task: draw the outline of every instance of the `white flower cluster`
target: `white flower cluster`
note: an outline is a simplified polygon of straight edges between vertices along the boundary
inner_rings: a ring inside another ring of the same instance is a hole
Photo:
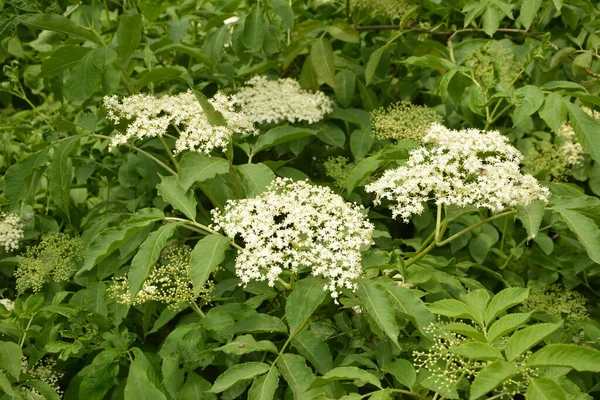
[[[12,312],[14,309],[14,301],[11,301],[13,300],[6,298],[2,298],[4,299],[0,299],[0,304],[1,304],[5,307],[7,311]]]
[[[475,129],[455,131],[434,123],[423,140],[425,146],[412,151],[406,164],[398,168],[386,171],[376,182],[366,186],[366,190],[376,194],[375,204],[380,204],[382,200],[389,200],[394,219],[399,216],[406,222],[413,214],[421,214],[424,210],[427,201],[434,200],[436,204],[484,207],[496,212],[511,207],[528,204],[536,200],[546,201],[549,194],[547,188],[541,186],[535,178],[521,173],[519,167],[522,156],[518,150],[508,143],[508,139],[496,131],[482,131]]]
[[[296,80],[289,78],[270,80],[262,76],[256,76],[249,80],[244,88],[234,95],[233,100],[240,108],[241,112],[254,122],[259,123],[279,123],[285,121],[292,123],[302,121],[314,123],[323,119],[326,114],[330,113],[333,109],[331,100],[322,92],[311,93],[302,89]]]
[[[20,239],[24,238],[24,226],[21,221],[21,217],[12,213],[6,214],[0,210],[0,247],[4,247],[5,251],[8,252],[18,249]]]
[[[565,122],[560,128],[558,134],[560,142],[559,152],[562,158],[571,166],[575,166],[581,163],[584,159],[585,151],[580,143],[578,143],[573,127]],[[581,107],[583,111],[593,118],[600,119],[600,113],[586,107]]]
[[[267,280],[272,287],[284,269],[296,272],[303,267],[311,268],[313,275],[325,277],[329,281],[323,289],[331,291],[332,297],[337,298],[339,288],[356,289],[354,280],[361,275],[361,248],[370,244],[373,226],[363,214],[360,206],[346,202],[329,188],[312,185],[306,181],[293,182],[289,179],[277,178],[261,196],[248,199],[229,201],[222,212],[214,210],[215,229],[221,228],[231,238],[242,238],[245,247],[240,250],[236,262],[236,270],[244,285],[253,280]]]
[[[173,96],[169,95],[160,97],[144,94],[138,94],[120,99],[115,95],[105,97],[103,104],[107,111],[107,118],[116,124],[123,119],[130,121],[125,133],[120,133],[114,136],[110,145],[111,150],[116,146],[121,145],[134,138],[138,139],[161,136],[165,134],[170,124],[176,126],[180,131],[180,135],[176,143],[176,151],[191,150],[209,154],[214,148],[223,148],[227,146],[232,135],[245,133],[258,134],[251,121],[242,114],[235,111],[231,97],[218,93],[209,101],[217,111],[221,112],[227,123],[227,126],[215,126],[210,124],[201,106],[192,91],[189,90]]]
[[[21,372],[29,375],[34,379],[40,380],[46,384],[60,396],[63,394],[58,381],[63,378],[63,374],[56,371],[56,360],[49,358],[43,360],[39,360],[36,364],[30,366],[27,358],[23,357],[21,361]],[[37,390],[32,387],[27,387],[21,386],[21,393],[27,398],[45,398]]]

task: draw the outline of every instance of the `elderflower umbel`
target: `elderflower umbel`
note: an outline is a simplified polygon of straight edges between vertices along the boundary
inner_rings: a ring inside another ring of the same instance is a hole
[[[202,288],[198,294],[194,293],[194,288],[190,276],[189,267],[191,252],[189,248],[181,246],[171,250],[166,250],[162,257],[162,262],[157,263],[151,272],[132,302],[130,297],[129,281],[127,277],[115,278],[113,284],[109,289],[111,296],[116,299],[119,303],[127,305],[138,305],[150,301],[156,301],[164,303],[174,307],[181,303],[186,302],[188,303],[195,302],[198,297],[206,296],[212,291],[213,285],[210,281]]]
[[[24,225],[22,224],[20,216],[12,213],[10,214],[6,214],[0,210],[0,247],[4,247],[5,251],[8,252],[18,249],[20,239],[24,238]]]
[[[14,274],[16,278],[17,289],[20,293],[30,288],[34,291],[38,291],[46,281],[62,282],[67,281],[76,268],[78,263],[83,259],[83,249],[82,240],[78,237],[71,238],[69,235],[63,233],[51,232],[43,235],[41,241],[38,245],[28,247],[24,256],[18,256],[18,266]]]
[[[410,140],[420,142],[426,133],[428,128],[434,123],[442,123],[442,117],[434,110],[427,107],[415,105],[408,102],[400,102],[390,106],[386,109],[381,108],[373,111],[371,114],[373,130],[374,135],[379,139]]]
[[[29,366],[28,359],[23,356],[21,363],[21,372],[28,375],[32,378],[43,382],[46,384],[60,396],[63,393],[58,382],[63,376],[63,374],[56,371],[56,361],[53,359],[47,359],[38,361],[35,365]],[[27,394],[32,394],[44,398],[37,390],[31,387],[21,387],[21,393],[28,398],[32,398]]]
[[[314,93],[303,90],[295,79],[285,78],[274,80],[270,80],[262,76],[256,76],[249,80],[243,88],[233,96],[233,101],[245,116],[254,122],[276,124],[282,122],[293,123],[303,121],[314,123],[323,119],[326,114],[332,111],[332,101],[322,92],[318,91]]]
[[[366,190],[376,194],[375,204],[380,204],[384,200],[389,201],[394,218],[400,216],[406,223],[412,215],[423,213],[427,201],[432,200],[439,205],[471,206],[488,208],[494,212],[520,205],[526,205],[536,200],[547,201],[549,190],[541,186],[533,176],[521,174],[519,167],[522,156],[518,150],[508,143],[508,139],[496,131],[482,131],[475,129],[456,131],[450,130],[439,124],[433,124],[423,140],[425,146],[412,151],[406,164],[396,169],[387,170],[380,179],[366,186]]]
[[[278,178],[258,197],[240,200],[228,201],[223,211],[213,210],[215,228],[220,228],[231,238],[242,238],[244,246],[236,258],[236,272],[244,285],[253,280],[267,281],[272,287],[284,269],[296,272],[302,267],[309,267],[314,276],[321,276],[329,280],[324,289],[330,291],[332,297],[337,298],[339,288],[356,289],[354,280],[361,275],[361,248],[370,244],[373,226],[365,217],[360,206],[346,202],[329,188],[311,185],[308,181],[293,182],[289,179]]]
[[[201,106],[192,91],[188,90],[177,95],[168,95],[160,97],[144,94],[138,94],[120,99],[115,95],[105,97],[103,103],[107,111],[107,118],[117,125],[122,119],[130,121],[125,133],[119,133],[113,137],[110,146],[111,150],[115,147],[126,143],[130,140],[163,136],[171,124],[177,127],[180,131],[180,135],[175,144],[176,151],[191,150],[209,154],[213,149],[226,147],[234,134],[257,134],[258,132],[248,118],[234,110],[234,105],[230,97],[219,93],[209,100],[213,107],[222,114],[227,124],[226,126],[216,126],[210,124]]]
[[[509,48],[504,46],[501,41],[489,41],[472,53],[465,62],[466,66],[472,67],[475,79],[485,87],[490,88],[501,82],[509,83],[518,77],[519,70],[521,69],[521,65],[515,59],[514,52]]]

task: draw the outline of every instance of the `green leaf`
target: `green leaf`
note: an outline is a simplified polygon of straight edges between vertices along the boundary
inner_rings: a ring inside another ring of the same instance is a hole
[[[64,213],[68,220],[70,220],[69,203],[70,205],[70,190],[72,178],[72,167],[70,157],[71,153],[75,150],[82,136],[77,135],[69,138],[60,143],[54,150],[54,154],[50,162],[48,173],[48,187],[53,198],[54,203],[58,209]]]
[[[340,148],[344,148],[346,140],[346,136],[344,132],[336,125],[331,123],[322,123],[314,127],[318,129],[316,135],[318,139],[330,145]]]
[[[476,399],[485,395],[499,386],[506,380],[518,374],[519,370],[511,364],[505,361],[499,360],[487,365],[476,375],[475,379],[471,385],[470,400]]]
[[[0,370],[0,388],[5,394],[9,396],[13,396],[13,398],[18,398],[15,392],[12,387],[10,382],[4,373]]]
[[[130,239],[149,225],[164,218],[164,214],[158,209],[148,208],[137,211],[132,217],[125,221],[118,227],[113,227],[106,229],[96,236],[86,250],[84,266],[77,272],[77,275],[90,270],[96,265],[106,258]]]
[[[292,390],[295,398],[300,398],[314,380],[315,376],[311,370],[306,364],[304,358],[298,355],[286,353],[277,358],[277,365],[281,374]]]
[[[336,83],[334,90],[337,99],[344,108],[350,107],[352,101],[356,86],[356,75],[349,69],[343,69],[337,73],[335,77]]]
[[[147,278],[159,259],[163,249],[166,245],[167,241],[173,234],[179,224],[172,223],[168,223],[150,234],[140,247],[137,253],[132,260],[130,269],[128,274],[130,298],[133,301]]]
[[[66,81],[66,94],[68,99],[74,103],[79,104],[86,100],[95,93],[98,89],[101,83],[104,70],[115,62],[117,58],[117,54],[114,50],[107,48],[98,48],[90,51],[83,56],[70,71],[69,75]]]
[[[527,299],[529,294],[529,289],[525,288],[511,287],[513,288],[508,288],[501,291],[494,296],[485,313],[485,321],[486,325],[492,321],[501,313],[514,306],[521,303]]]
[[[189,265],[190,275],[194,288],[195,294],[199,293],[215,268],[222,262],[225,257],[225,252],[229,247],[231,240],[228,238],[219,234],[212,234],[205,237],[198,242],[192,251]]]
[[[540,116],[555,133],[558,133],[562,124],[566,121],[567,113],[567,109],[561,95],[558,93],[553,92],[546,96],[543,107],[539,112]]]
[[[244,29],[242,37],[242,43],[248,50],[256,52],[262,48],[267,32],[267,25],[264,20],[263,15],[263,10],[260,3],[256,3],[256,7],[248,14],[245,20]]]
[[[354,29],[349,23],[341,19],[335,19],[327,27],[327,31],[335,38],[339,40],[351,43],[359,43],[360,39],[359,32]]]
[[[276,177],[274,172],[264,164],[259,163],[257,164],[249,164],[239,165],[235,167],[239,172],[242,179],[242,184],[247,198],[258,196],[266,190],[266,189]]]
[[[542,0],[529,0],[525,1],[521,4],[520,13],[520,20],[522,24],[527,31],[530,27],[539,10],[542,4]]]
[[[462,301],[463,301],[474,310],[475,321],[481,326],[485,325],[484,324],[484,315],[488,304],[490,300],[490,297],[488,291],[484,289],[474,289],[476,290],[471,290],[461,296]]]
[[[398,341],[399,328],[395,319],[393,307],[387,292],[378,287],[375,282],[367,279],[361,279],[357,281],[358,287],[357,293],[359,300],[364,307],[368,315],[387,336],[400,348]]]
[[[93,42],[101,46],[105,45],[100,38],[95,35],[89,30],[73,22],[64,16],[57,14],[25,14],[19,16],[16,21],[26,25],[29,27],[44,30],[48,30],[64,34]]]
[[[545,204],[542,200],[537,200],[525,206],[517,206],[517,212],[516,217],[520,220],[527,231],[528,235],[528,239],[532,239],[536,237],[539,231],[540,226],[545,212]]]
[[[596,263],[600,263],[600,231],[593,220],[578,212],[564,208],[558,207],[553,210],[558,212],[562,220],[576,236],[578,240],[584,247],[589,257]]]
[[[450,70],[456,67],[454,63],[446,59],[428,54],[423,56],[413,56],[409,57],[405,60],[403,62],[407,64],[412,65],[439,70]]]
[[[520,355],[534,346],[539,343],[548,336],[557,330],[562,327],[562,322],[556,324],[548,323],[532,325],[514,333],[509,339],[506,344],[505,351],[506,357],[508,361],[512,361]]]
[[[177,78],[178,79],[184,80],[189,84],[190,82],[182,77],[182,72],[183,72],[180,68],[166,67],[157,67],[150,70],[143,72],[136,76],[135,86],[138,91],[151,83],[169,80]]]
[[[62,46],[53,52],[51,56],[42,63],[40,73],[37,77],[38,79],[49,78],[53,77],[72,67],[91,50],[90,48],[78,46]]]
[[[225,159],[217,157],[213,157],[197,152],[185,152],[182,157],[179,164],[179,183],[186,192],[195,182],[201,182],[215,177],[215,176],[229,172],[229,163]]]
[[[227,370],[216,379],[210,390],[213,393],[219,393],[231,387],[238,382],[242,380],[246,380],[254,378],[256,376],[266,373],[270,368],[269,364],[257,362],[247,362],[249,363],[238,364],[233,366]]]
[[[475,340],[479,342],[486,342],[485,337],[482,332],[473,325],[460,322],[452,322],[444,325],[444,330],[457,333]]]
[[[207,381],[199,375],[192,371],[188,371],[186,381],[181,390],[179,395],[178,400],[185,400],[189,399],[202,400],[215,400],[218,398],[215,394],[208,392],[211,386],[210,382]]]
[[[0,341],[0,364],[4,370],[5,370],[18,381],[20,376],[21,371],[23,354],[21,350],[20,346],[13,342]]]
[[[350,148],[353,155],[355,159],[359,160],[363,158],[369,151],[374,143],[374,139],[371,131],[363,128],[352,131],[350,138]]]
[[[393,392],[388,388],[374,392],[369,398],[371,400],[391,400],[395,397],[393,397]],[[359,394],[359,398],[363,398],[360,396]]]
[[[394,283],[382,283],[382,285],[387,290],[396,312],[399,312],[410,319],[423,335],[427,336],[426,328],[436,320],[430,310],[426,307],[425,303],[421,300],[407,288],[398,286]]]
[[[566,394],[561,387],[555,380],[547,378],[537,378],[532,380],[529,384],[528,389],[526,395],[526,400],[567,400]]]
[[[243,335],[238,337],[231,342],[224,345],[216,349],[224,352],[228,354],[233,354],[240,355],[258,351],[268,351],[274,353],[278,353],[277,347],[271,342],[266,340],[256,341],[252,335]]]
[[[214,107],[202,92],[197,91],[190,86],[194,93],[196,98],[202,109],[210,125],[215,126],[226,126],[228,125],[226,120],[220,111],[216,110]]]
[[[119,17],[119,23],[116,34],[118,43],[117,50],[118,55],[122,61],[126,64],[130,57],[140,44],[143,25],[142,17],[138,13],[126,12]]]
[[[282,28],[287,30],[288,29],[292,29],[294,25],[294,13],[290,3],[286,0],[272,0],[267,3],[275,12],[282,20]]]
[[[569,121],[575,132],[578,140],[584,148],[596,162],[600,162],[600,135],[597,134],[600,130],[600,121],[590,116],[579,107],[569,102],[565,102],[569,113]]]
[[[288,329],[282,319],[266,314],[256,314],[244,318],[239,321],[232,327],[230,331],[232,334],[247,333],[272,333],[276,332],[283,333],[287,333]]]
[[[470,306],[460,301],[453,299],[443,299],[431,304],[428,308],[432,313],[454,318],[465,318],[473,320],[477,320],[477,314],[475,310]]]
[[[167,400],[166,396],[161,392],[149,378],[148,373],[153,373],[147,369],[151,368],[141,361],[137,357],[131,364],[125,387],[124,396],[124,400]]]
[[[79,398],[89,400],[103,400],[107,392],[111,389],[114,384],[119,371],[118,357],[123,353],[120,349],[107,349],[98,354],[93,360],[87,373],[84,377],[79,388]]]
[[[559,367],[566,367],[581,371],[600,372],[600,351],[589,347],[567,344],[552,344],[544,347],[532,355],[527,361],[527,366],[538,367],[552,366]]]
[[[472,359],[483,360],[488,360],[492,361],[500,359],[504,359],[501,353],[497,348],[485,343],[475,342],[467,342],[462,344],[457,347],[450,350],[451,353],[456,354],[460,356]]]
[[[531,115],[537,111],[541,107],[544,102],[544,93],[536,86],[530,85],[526,85],[515,90],[516,101],[516,105],[512,116],[514,124],[517,125],[521,123],[526,117]]]
[[[19,202],[26,199],[34,196],[38,189],[37,183],[40,178],[38,173],[38,169],[46,165],[47,159],[48,147],[38,152],[37,152],[9,167],[4,176],[4,187],[3,191],[11,207],[16,207]]]
[[[293,290],[287,299],[285,307],[285,314],[291,334],[296,333],[325,299],[328,296],[324,289],[325,283],[323,279],[314,276],[310,276],[297,282],[296,283]]]
[[[365,81],[368,86],[373,80],[375,76],[377,68],[382,57],[387,48],[386,46],[383,46],[374,51],[370,56],[365,69]]]
[[[515,313],[506,315],[502,317],[492,324],[489,328],[487,334],[487,339],[488,343],[492,343],[496,340],[505,335],[513,331],[528,321],[532,314],[532,312],[527,313]]]
[[[334,381],[347,380],[358,381],[368,383],[381,389],[382,387],[380,381],[376,376],[369,372],[360,368],[351,366],[347,366],[345,367],[338,367],[331,370],[321,377],[319,377],[310,385],[309,389],[319,387]]]
[[[484,12],[482,18],[483,28],[485,33],[491,37],[492,37],[497,30],[498,29],[501,18],[498,11],[496,7],[489,5]]]
[[[259,377],[255,379],[248,393],[248,400],[270,400],[274,399],[275,392],[279,384],[279,372],[277,368],[273,365],[266,374]]]
[[[325,83],[333,88],[336,84],[335,76],[334,57],[332,48],[329,40],[321,37],[313,41],[310,54],[311,56],[312,65],[317,76],[319,83]]]
[[[158,195],[160,196],[175,209],[180,211],[193,222],[196,218],[196,210],[197,204],[193,192],[184,190],[176,176],[161,176],[161,183],[157,184]]]
[[[317,133],[315,130],[304,128],[299,128],[288,126],[279,126],[269,130],[265,133],[260,135],[253,148],[253,155],[263,150],[277,145],[313,135]]]
[[[401,384],[411,389],[416,381],[416,372],[414,366],[407,360],[401,359],[397,359],[391,363],[387,364],[381,368],[384,372],[392,374]]]
[[[333,368],[332,356],[329,348],[323,339],[318,335],[310,331],[306,330],[295,335],[292,339],[292,343],[298,352],[312,364],[319,373],[324,374]]]
[[[378,154],[373,156],[361,159],[352,170],[348,173],[347,184],[348,194],[352,193],[356,187],[362,183],[366,178],[370,176],[382,166],[386,162],[380,159]]]

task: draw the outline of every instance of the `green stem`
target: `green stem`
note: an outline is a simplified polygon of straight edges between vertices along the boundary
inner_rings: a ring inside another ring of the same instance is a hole
[[[205,317],[205,315],[199,307],[195,302],[191,301],[189,303],[192,308],[201,318]]]
[[[168,145],[165,139],[161,136],[159,136],[159,139],[165,150],[167,154],[167,155],[173,164],[176,169],[179,170],[179,164],[176,159],[171,149]]]
[[[436,218],[435,237],[435,242],[439,242],[441,238],[440,231],[441,225],[441,221],[442,209],[443,205],[438,203],[437,207]]]
[[[507,211],[493,216],[480,221],[462,230],[451,236],[443,241],[437,243],[437,246],[442,246],[450,242],[464,234],[482,225],[497,219],[516,214],[517,210],[510,210],[512,211]]]
[[[189,225],[194,226],[205,232],[212,234],[221,234],[205,225],[198,223],[198,222],[187,219],[180,218],[174,217],[165,217],[164,220],[167,221],[182,222]],[[244,249],[232,240],[230,243],[230,245],[240,251]]]
[[[23,333],[23,336],[20,342],[20,347],[23,348],[25,340],[26,340],[27,333],[35,316],[35,315],[36,314],[32,315],[28,322],[27,327],[26,325],[25,329]]]
[[[278,277],[278,281],[286,290],[290,290],[291,289],[291,285],[284,281],[282,278]]]

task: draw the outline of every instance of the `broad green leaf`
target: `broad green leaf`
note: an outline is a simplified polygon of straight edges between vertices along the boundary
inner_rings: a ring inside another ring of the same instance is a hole
[[[564,208],[557,207],[553,209],[560,215],[561,219],[575,235],[580,243],[582,244],[590,258],[596,263],[600,263],[600,231],[594,221],[586,216],[578,212]]]
[[[256,7],[248,14],[245,20],[244,31],[242,37],[242,42],[247,49],[255,52],[261,49],[265,40],[267,31],[267,25],[264,20],[263,13],[263,9],[260,3],[256,3]]]
[[[350,148],[353,155],[355,159],[359,160],[363,158],[369,151],[374,143],[374,139],[371,131],[363,128],[352,131],[350,138]]]
[[[161,182],[157,186],[158,193],[165,201],[173,206],[173,208],[180,211],[191,220],[194,221],[196,217],[196,210],[197,204],[193,192],[185,190],[181,185],[177,177],[175,176],[166,176],[168,177],[161,176]]]
[[[527,359],[527,366],[538,367],[552,366],[559,367],[566,367],[581,371],[600,372],[600,351],[592,348],[569,344],[553,344],[543,347]]]
[[[451,353],[456,354],[460,356],[472,359],[483,360],[488,360],[492,361],[500,359],[504,359],[501,353],[497,348],[492,346],[488,344],[477,342],[466,342],[450,350]]]
[[[482,20],[484,32],[491,37],[492,37],[497,30],[501,19],[502,18],[497,8],[488,3],[488,5],[482,16]]]
[[[126,64],[130,57],[140,44],[143,25],[141,14],[130,12],[125,12],[120,17],[116,35],[118,44],[117,49],[118,57]]]
[[[266,340],[256,341],[253,336],[248,334],[249,335],[243,335],[238,337],[232,341],[216,349],[224,352],[228,354],[233,354],[240,355],[258,351],[268,351],[274,353],[278,353],[277,347],[271,342]]]
[[[282,20],[282,29],[292,29],[294,25],[294,13],[290,3],[286,0],[272,0],[268,2],[269,5]]]
[[[164,214],[158,209],[148,208],[137,211],[131,218],[122,222],[121,226],[108,228],[103,231],[94,238],[86,251],[84,264],[77,274],[80,274],[91,269],[118,249],[135,235],[151,224],[164,218]]]
[[[13,396],[13,398],[18,398],[13,388],[12,387],[10,382],[4,373],[0,369],[0,390],[3,390],[4,393],[9,396]]]
[[[167,400],[167,398],[155,385],[149,378],[148,366],[137,358],[131,363],[124,393],[124,400]]]
[[[64,34],[93,42],[101,46],[105,46],[99,37],[95,35],[89,30],[75,23],[69,19],[59,14],[24,14],[17,17],[17,22],[24,24],[32,28],[44,30],[48,30]]]
[[[542,105],[544,101],[544,94],[537,86],[527,85],[515,90],[516,101],[516,105],[512,116],[514,124],[517,125],[523,121],[525,117],[529,116],[536,112]]]
[[[337,99],[340,103],[342,107],[346,108],[350,106],[353,98],[356,86],[356,77],[354,73],[349,69],[343,69],[336,74],[336,84],[334,90]]]
[[[499,360],[487,365],[476,375],[475,379],[471,385],[470,400],[474,400],[485,395],[499,386],[506,380],[518,374],[519,370],[514,366],[506,361]]]
[[[354,29],[349,23],[341,19],[335,19],[327,27],[327,31],[336,39],[351,43],[359,43],[360,39],[359,32]]]
[[[513,331],[528,321],[532,314],[532,312],[527,313],[515,313],[506,315],[500,318],[491,325],[488,330],[487,335],[487,339],[488,343],[492,343],[496,340],[505,335]]]
[[[427,309],[425,303],[412,293],[409,289],[398,286],[394,283],[382,283],[382,286],[387,290],[395,310],[395,311],[400,313],[409,318],[423,335],[427,336],[426,329],[435,319],[431,311]]]
[[[584,148],[596,162],[600,162],[600,135],[597,134],[600,130],[600,121],[590,116],[579,107],[569,102],[565,102],[569,113],[569,121],[575,132],[578,140]]]
[[[199,293],[215,268],[223,261],[226,251],[229,247],[231,240],[228,238],[219,234],[212,234],[205,237],[198,242],[192,251],[189,265],[190,275],[194,288],[195,293]]]
[[[265,149],[284,143],[316,134],[315,130],[304,128],[299,128],[288,126],[280,126],[271,129],[265,133],[260,135],[254,146],[252,151],[255,154]]]
[[[190,86],[192,89],[198,102],[200,105],[209,123],[213,126],[226,126],[228,125],[226,120],[220,111],[216,110],[214,107],[202,92],[194,89]]]
[[[53,52],[51,56],[42,63],[40,74],[36,77],[39,79],[50,78],[58,75],[64,71],[73,67],[83,57],[91,50],[90,48],[78,46],[62,46]]]
[[[96,92],[100,86],[105,69],[113,64],[117,58],[117,54],[114,50],[107,48],[98,48],[90,51],[83,56],[70,71],[66,83],[66,94],[68,99],[74,103],[79,104],[86,100]]]
[[[414,367],[410,361],[402,359],[396,359],[396,360],[388,364],[381,368],[384,372],[392,374],[401,384],[411,389],[416,381],[416,372]]]
[[[105,317],[108,317],[108,309],[106,299],[106,284],[102,282],[95,282],[88,285],[87,288],[80,290],[73,295],[69,301],[69,304],[75,304],[83,308],[87,309]]]
[[[318,335],[310,331],[306,330],[295,335],[292,339],[292,343],[298,352],[312,364],[319,373],[324,374],[333,368],[332,361],[332,356],[329,348],[323,339]]]
[[[516,332],[510,337],[506,344],[505,351],[507,361],[512,361],[520,355],[534,346],[539,343],[548,336],[557,330],[562,327],[562,323],[553,324],[551,323],[544,323],[530,326]]]
[[[120,349],[107,349],[98,354],[93,360],[87,373],[84,377],[79,388],[79,397],[88,400],[100,400],[104,399],[107,392],[111,389],[114,384],[119,371],[118,357],[123,353]]]
[[[325,299],[328,296],[324,289],[325,283],[323,279],[314,276],[310,276],[297,282],[296,283],[293,290],[287,299],[285,307],[285,314],[291,334],[296,333]]]
[[[314,40],[310,51],[311,57],[312,65],[319,81],[319,83],[325,83],[334,88],[336,84],[335,76],[334,57],[330,41],[322,37]]]
[[[272,333],[276,332],[281,333],[287,333],[288,329],[282,319],[266,314],[256,314],[244,318],[239,321],[230,329],[230,333],[234,334],[245,333]]]
[[[538,14],[538,12],[542,4],[542,0],[529,0],[525,1],[521,4],[520,13],[520,20],[522,24],[527,31],[529,29],[534,19]]]
[[[315,376],[309,367],[307,366],[304,358],[298,355],[286,353],[277,358],[277,363],[278,368],[285,380],[294,393],[295,398],[300,398],[314,380]]]
[[[386,162],[380,159],[378,155],[362,158],[348,174],[347,183],[348,194],[352,193],[357,186],[361,184],[364,180],[372,174]]]
[[[338,367],[331,370],[321,377],[319,377],[311,384],[309,388],[314,388],[322,386],[330,382],[335,381],[345,380],[358,381],[368,383],[381,389],[381,384],[378,378],[370,372],[353,366],[347,366],[345,367]]]
[[[467,318],[473,320],[477,319],[476,315],[477,315],[476,311],[470,306],[458,300],[452,299],[443,299],[431,304],[428,308],[432,313],[454,318]]]
[[[210,390],[213,393],[219,393],[231,387],[239,381],[244,380],[251,379],[259,375],[266,373],[270,368],[269,364],[257,362],[246,362],[248,363],[238,364],[233,366],[227,370],[216,379]]]
[[[482,332],[473,325],[460,322],[452,322],[444,325],[444,329],[451,332],[457,333],[475,340],[479,342],[486,342],[486,339]]]
[[[525,288],[511,287],[513,288],[508,288],[501,291],[494,296],[485,313],[485,323],[488,324],[496,318],[499,314],[516,305],[521,303],[527,299],[529,294],[529,289]]]
[[[255,379],[248,393],[248,400],[270,400],[274,399],[275,392],[279,384],[279,372],[277,368],[273,365],[266,374],[259,377]]]
[[[567,109],[561,95],[558,93],[553,92],[546,96],[543,107],[539,112],[540,116],[555,133],[558,133],[562,124],[566,122],[567,116]]]
[[[192,371],[187,371],[187,379],[180,392],[178,400],[185,400],[189,399],[202,400],[215,400],[218,398],[215,394],[208,392],[211,388],[211,384],[199,375]]]
[[[13,342],[2,341],[0,344],[0,364],[4,370],[5,370],[18,381],[20,376],[22,366],[22,362],[23,354],[19,345]]]
[[[48,187],[53,198],[54,203],[59,210],[63,212],[70,222],[70,214],[69,210],[70,198],[70,192],[72,177],[72,167],[70,157],[71,153],[75,150],[82,136],[73,136],[60,143],[54,150],[54,154],[51,159],[48,171]]]
[[[130,269],[128,274],[130,298],[133,301],[147,278],[159,259],[162,252],[167,243],[167,241],[173,234],[178,225],[174,223],[168,223],[150,234],[140,247],[137,253],[132,260]]]
[[[318,130],[316,135],[318,139],[330,145],[340,148],[344,148],[346,140],[346,136],[344,132],[336,125],[331,123],[323,123],[313,127]]]
[[[245,164],[236,166],[242,179],[242,185],[244,188],[245,193],[248,198],[257,196],[264,192],[266,189],[276,177],[274,172],[264,164],[260,163],[255,164]]]
[[[364,307],[368,315],[387,336],[399,347],[398,338],[399,332],[399,328],[395,319],[394,310],[390,299],[386,291],[378,287],[375,282],[367,279],[361,279],[357,281],[358,289],[357,293],[359,300]]]
[[[540,200],[531,203],[525,206],[518,206],[516,216],[521,222],[527,231],[529,240],[536,237],[539,231],[539,228],[545,213],[545,203]]]
[[[211,60],[197,48],[181,44],[173,43],[175,44],[170,44],[159,48],[154,51],[155,56],[164,52],[173,51],[180,52],[188,55],[206,64],[212,64]],[[226,27],[223,27],[225,32],[227,32]]]
[[[217,157],[213,157],[197,152],[185,152],[182,157],[179,164],[179,183],[186,192],[195,182],[201,182],[215,177],[215,176],[229,172],[229,163],[225,159]]]
[[[450,70],[456,67],[454,63],[446,59],[431,55],[430,54],[422,56],[413,56],[409,57],[405,60],[403,62],[407,64],[412,65],[439,70]]]
[[[537,378],[532,380],[529,384],[528,389],[526,395],[526,400],[567,400],[567,396],[559,384],[555,380],[547,378]]]
[[[570,81],[558,80],[554,81],[554,80],[546,83],[541,86],[540,89],[545,90],[556,90],[575,91],[579,92],[588,93],[585,87],[578,83]]]
[[[383,389],[373,393],[369,398],[371,400],[391,400],[394,398],[391,389]],[[361,398],[363,397],[358,396]]]
[[[37,184],[40,178],[39,174],[37,173],[38,169],[46,165],[47,160],[48,146],[44,149],[39,151],[9,167],[4,176],[4,185],[3,192],[9,202],[10,206],[15,207],[20,201],[33,197],[38,189]]]
[[[474,310],[475,321],[482,326],[484,325],[484,315],[488,305],[490,298],[488,291],[484,289],[478,289],[474,290],[471,290],[465,294],[461,295],[461,299]]]
[[[156,83],[161,81],[165,81],[177,78],[178,79],[185,80],[189,84],[190,82],[186,80],[182,74],[183,71],[179,68],[167,67],[158,67],[148,70],[137,75],[136,76],[135,85],[137,90],[140,90],[146,86],[152,83]]]

